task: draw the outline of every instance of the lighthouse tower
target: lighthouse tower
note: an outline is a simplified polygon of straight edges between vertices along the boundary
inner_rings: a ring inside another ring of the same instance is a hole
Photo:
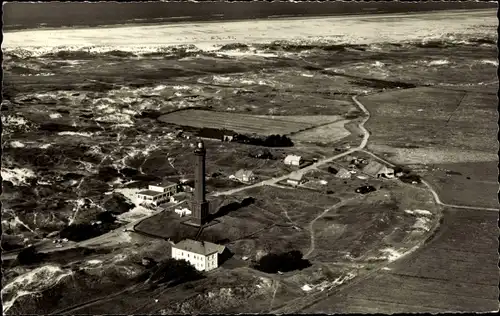
[[[209,205],[206,200],[205,193],[205,163],[206,151],[203,142],[199,141],[194,152],[195,156],[195,183],[194,198],[192,208],[192,220],[195,224],[200,226],[205,224],[207,220],[209,213]]]

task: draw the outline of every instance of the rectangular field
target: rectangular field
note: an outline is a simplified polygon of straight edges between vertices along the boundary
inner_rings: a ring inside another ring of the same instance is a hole
[[[301,141],[318,143],[329,144],[336,142],[350,135],[350,132],[343,126],[350,121],[346,120],[342,120],[337,122],[324,125],[307,130],[293,135],[292,140],[297,141]]]
[[[164,123],[201,128],[227,129],[238,133],[247,134],[269,135],[274,134],[286,135],[291,133],[295,133],[322,124],[338,121],[338,116],[319,116],[317,121],[313,120],[314,116],[305,116],[301,121],[296,115],[289,120],[284,116],[268,116],[270,117],[233,113],[192,109],[173,112],[162,116],[158,119]]]
[[[484,162],[470,162],[460,163],[438,164],[432,166],[433,170],[426,173],[425,176],[438,193],[444,203],[462,205],[474,205],[486,207],[499,207],[497,194],[498,190],[497,170],[498,161],[486,161]]]
[[[367,108],[372,115],[365,127],[374,134],[370,137],[370,142],[377,144],[383,144],[395,147],[401,147],[407,144],[432,147],[459,148],[463,150],[473,150],[497,153],[497,124],[498,116],[496,108],[496,95],[485,95],[477,93],[425,87],[390,92],[361,97],[359,99]]]

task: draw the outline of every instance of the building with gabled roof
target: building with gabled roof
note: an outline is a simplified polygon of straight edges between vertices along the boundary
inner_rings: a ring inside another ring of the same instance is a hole
[[[304,176],[302,173],[298,172],[294,172],[292,173],[291,173],[287,180],[287,183],[293,185],[293,186],[297,186],[305,182]]]
[[[186,260],[198,270],[201,271],[209,271],[218,267],[218,256],[224,252],[225,246],[203,241],[198,241],[190,239],[185,239],[172,246],[172,258],[179,260]]]
[[[234,175],[234,177],[240,181],[245,182],[250,182],[254,180],[255,178],[254,172],[250,170],[240,169]]]
[[[285,165],[287,165],[300,166],[300,165],[302,162],[303,161],[301,156],[295,155],[289,155],[285,157],[284,161]]]
[[[373,160],[372,159],[362,170],[363,172],[371,176],[376,177],[380,177],[393,178],[394,176],[394,170],[385,166],[377,161]]]

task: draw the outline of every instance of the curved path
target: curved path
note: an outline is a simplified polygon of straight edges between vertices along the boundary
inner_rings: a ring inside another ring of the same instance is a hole
[[[299,312],[312,313],[322,312],[325,313],[338,313],[353,312],[364,313],[368,310],[375,312],[385,311],[386,313],[410,311],[419,311],[418,306],[404,305],[405,300],[412,300],[408,298],[400,299],[395,299],[393,303],[389,304],[383,299],[384,294],[378,292],[375,288],[384,289],[384,292],[395,290],[391,287],[391,283],[372,286],[371,283],[378,284],[373,280],[378,280],[379,275],[386,275],[387,265],[397,265],[399,261],[420,261],[423,267],[435,268],[426,263],[426,258],[420,260],[414,252],[424,252],[428,249],[420,247],[426,242],[423,241],[405,253],[406,254],[394,262],[383,265],[362,276],[359,276],[344,287],[327,289],[323,292],[309,294],[304,296],[304,299],[295,300],[275,309],[272,313],[276,314],[287,313],[295,313]],[[428,188],[432,195],[436,204],[455,209],[463,209],[471,211],[494,211],[498,213],[499,209],[468,206],[454,205],[446,204],[442,202],[438,194],[427,181],[422,179],[422,183]],[[371,298],[363,300],[365,298],[357,298],[353,302],[354,308],[339,301],[335,297],[345,295],[345,300],[349,300],[350,296],[366,287],[365,284],[370,288],[366,291],[371,291]],[[348,152],[360,151],[366,153],[394,168],[394,164],[379,156],[364,149],[366,142],[363,142],[359,147]],[[428,289],[429,285],[423,276],[423,280],[415,285],[416,293],[409,291],[410,295],[416,294],[421,295],[420,292]],[[353,96],[353,100],[364,112],[369,114],[364,105]],[[480,300],[492,306],[491,301],[488,301],[490,293],[485,293]],[[445,264],[450,264],[446,252],[447,247],[443,249],[445,253],[441,259]],[[364,122],[360,126],[365,136],[369,134],[363,126],[369,117],[362,121]],[[442,309],[430,307],[424,308],[429,311],[443,311]],[[445,294],[447,299],[453,294]],[[478,306],[473,306],[473,310],[478,310]],[[449,286],[444,278],[443,284]],[[434,253],[431,248],[427,253]],[[395,276],[394,282],[400,281]],[[311,248],[306,255],[312,253]],[[477,286],[474,282],[471,287]],[[401,292],[406,294],[408,290]],[[340,294],[345,291],[348,294]],[[477,299],[471,298],[472,302]],[[408,254],[410,258],[405,259]],[[311,245],[314,245],[312,238]],[[432,301],[432,297],[427,299]],[[448,218],[452,216],[448,214]]]
[[[314,224],[317,220],[321,218],[329,212],[334,209],[345,204],[348,200],[344,200],[344,201],[337,203],[329,208],[325,210],[319,215],[311,221],[309,225],[310,237],[310,248],[306,254],[304,254],[303,258],[306,259],[313,253],[315,249],[315,245]]]
[[[423,179],[421,179],[421,181],[429,190],[433,196],[435,201],[438,205],[459,209],[475,210],[490,211],[498,212],[500,210],[497,208],[490,208],[474,206],[456,205],[443,203],[440,198],[438,194],[428,182]],[[369,151],[365,150],[359,150],[362,152],[370,155],[379,160],[392,167],[396,167],[394,166],[396,165],[383,158]]]

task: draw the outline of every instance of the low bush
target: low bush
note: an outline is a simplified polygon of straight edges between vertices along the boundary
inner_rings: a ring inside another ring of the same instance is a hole
[[[291,271],[297,270],[301,270],[312,265],[307,259],[303,259],[303,255],[300,251],[294,250],[289,252],[278,254],[268,254],[262,257],[257,263],[254,267],[258,270],[268,273],[286,272]]]
[[[150,277],[148,278],[148,282],[161,284],[168,283],[168,286],[173,286],[187,282],[197,280],[202,278],[202,274],[198,271],[188,262],[184,260],[178,260],[170,258],[164,261],[160,262],[152,271]]]
[[[421,177],[415,174],[406,174],[398,178],[403,182],[408,183],[414,183],[412,182],[421,183]]]
[[[44,254],[39,253],[33,246],[32,246],[22,250],[18,255],[17,258],[19,264],[24,265],[28,265],[38,263],[44,258]]]

